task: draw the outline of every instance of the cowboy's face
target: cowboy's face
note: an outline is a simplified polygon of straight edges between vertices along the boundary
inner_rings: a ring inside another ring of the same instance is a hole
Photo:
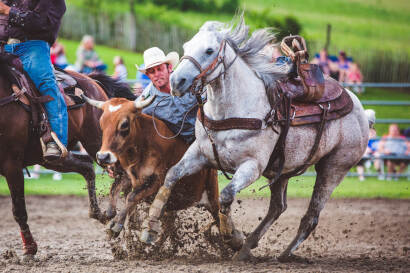
[[[164,63],[150,68],[146,70],[146,74],[150,79],[153,83],[156,88],[161,91],[161,89],[166,89],[169,85],[169,78],[172,71],[172,66],[169,64]]]

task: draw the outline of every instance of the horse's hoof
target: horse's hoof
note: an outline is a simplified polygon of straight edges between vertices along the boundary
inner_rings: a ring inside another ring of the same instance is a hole
[[[90,210],[89,213],[89,218],[98,220],[98,221],[102,222],[104,218],[104,216],[99,209],[97,210]]]
[[[243,250],[245,249],[241,249],[239,252],[235,253],[235,254],[232,259],[234,261],[238,261],[236,262],[243,261],[247,261],[251,259],[251,255],[249,249]]]
[[[140,241],[146,244],[148,244],[153,245],[158,238],[158,234],[154,231],[145,229],[143,230],[142,231],[140,237]]]
[[[24,254],[23,259],[22,258],[23,263],[32,263],[35,259],[33,254]]]
[[[234,230],[232,233],[232,237],[230,239],[226,240],[226,242],[233,250],[237,251],[241,249],[244,243],[244,236],[242,232],[238,230]]]
[[[37,253],[38,247],[37,249],[37,245],[35,241],[34,241],[30,244],[23,245],[23,255],[28,256],[33,256]]]

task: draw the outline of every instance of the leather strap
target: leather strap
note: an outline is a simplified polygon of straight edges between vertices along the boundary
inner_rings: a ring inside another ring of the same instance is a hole
[[[253,118],[230,118],[222,120],[213,120],[208,117],[204,114],[205,115],[201,115],[200,111],[198,111],[197,117],[201,122],[204,126],[213,131],[219,131],[235,129],[254,130],[260,130],[262,127],[262,120]]]

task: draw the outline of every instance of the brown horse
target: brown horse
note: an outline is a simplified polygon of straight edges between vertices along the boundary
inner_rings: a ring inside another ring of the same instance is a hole
[[[87,104],[83,106],[69,111],[68,151],[80,140],[89,155],[76,155],[71,153],[63,160],[57,163],[48,163],[43,160],[39,137],[33,137],[29,131],[31,114],[26,111],[18,102],[12,102],[0,107],[0,174],[6,178],[12,199],[12,209],[15,220],[20,225],[24,255],[35,255],[37,251],[37,245],[31,234],[27,221],[27,213],[25,205],[23,168],[30,165],[39,164],[47,168],[61,172],[77,172],[86,179],[90,205],[90,216],[103,222],[108,218],[113,218],[113,207],[109,208],[108,217],[100,212],[98,205],[95,189],[95,175],[93,163],[96,153],[101,145],[102,134],[98,122],[102,111]],[[71,76],[75,78],[79,86],[87,96],[100,100],[108,100],[108,95],[113,96],[113,88],[116,84],[110,77],[95,75],[90,77],[70,71]],[[0,76],[0,99],[12,95],[11,85],[3,70]]]

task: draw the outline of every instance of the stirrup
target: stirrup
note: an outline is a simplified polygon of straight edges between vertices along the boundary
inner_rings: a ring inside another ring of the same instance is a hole
[[[61,152],[60,158],[58,159],[62,159],[64,158],[68,155],[68,151],[66,147],[60,141],[55,133],[51,131],[51,136],[53,140],[57,145]],[[42,147],[43,155],[45,155],[47,149],[46,145],[43,140],[44,139],[40,138],[40,142]]]

